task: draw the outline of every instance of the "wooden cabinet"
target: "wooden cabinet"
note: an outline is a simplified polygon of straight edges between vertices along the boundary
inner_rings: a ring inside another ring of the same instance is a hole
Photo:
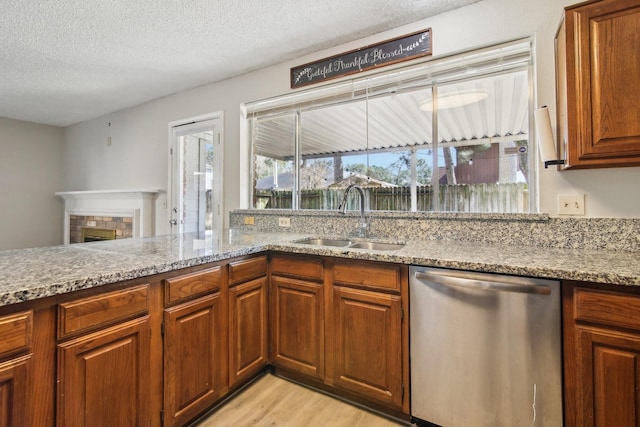
[[[31,360],[31,356],[27,355],[9,360],[0,364],[0,426],[13,426],[17,427],[22,426],[26,427],[32,425],[30,419],[31,412],[28,405],[29,401],[29,377]]]
[[[271,329],[272,363],[276,366],[318,379],[324,379],[324,313],[323,260],[318,257],[295,257],[283,255],[275,255],[271,261]]]
[[[408,381],[408,326],[402,315],[407,296],[407,267],[401,265],[317,256],[274,253],[248,256],[67,294],[27,303],[18,313],[5,308],[0,317],[0,426],[181,426],[188,425],[231,392],[260,373],[270,362],[282,374],[341,396],[395,415],[408,414],[408,396],[403,390]]]
[[[148,284],[131,289],[113,292],[60,305],[58,312],[60,340],[72,335],[77,337],[58,344],[57,426],[99,426],[103,425],[136,426],[150,425],[151,391],[151,338],[149,317],[146,310]],[[127,301],[142,301],[143,310],[138,310],[137,304],[132,304],[131,311],[127,306]],[[118,320],[129,318],[131,314],[138,318],[114,324]],[[79,335],[79,332],[94,331],[89,333]]]
[[[268,313],[267,256],[252,258],[229,263],[229,384],[230,388],[249,380],[268,364]]]
[[[268,310],[267,256],[261,255],[190,269],[186,272],[173,272],[158,277],[154,283],[126,286],[122,289],[61,303],[57,307],[56,333],[58,341],[58,364],[57,425],[131,425],[185,426],[227,394],[231,384],[236,385],[249,380],[268,364]],[[12,347],[11,354],[22,356],[28,347],[26,339],[21,340],[18,325],[7,328],[6,343]],[[12,365],[6,363],[6,377],[14,376],[20,386],[22,371],[28,367],[29,359],[25,358]],[[0,322],[0,337],[3,330]]]
[[[408,274],[406,266],[366,261],[336,259],[333,268],[333,296],[334,370],[336,386],[392,408],[408,412],[408,403],[404,398],[404,390],[408,382],[408,324],[404,320],[404,312]]]
[[[164,310],[164,402],[163,421],[165,426],[183,426],[211,406],[228,391],[227,370],[227,322],[221,295],[224,288],[224,270],[220,265],[209,269],[188,274],[165,280],[165,303],[173,304]]]
[[[334,287],[335,355],[335,385],[359,394],[367,398],[400,408],[402,404],[403,383],[402,332],[402,310],[400,296],[343,287]]]
[[[66,303],[60,304],[58,310],[58,339],[63,341],[58,346],[58,357],[57,424],[61,426],[81,426],[118,424],[123,426],[148,425],[150,418],[150,334],[148,310],[148,299],[149,285],[145,284],[124,290],[111,292]],[[64,341],[71,337],[75,339]]]
[[[385,263],[345,259],[275,254],[271,261],[271,294],[272,362],[278,368],[304,375],[330,391],[369,405],[377,405],[401,413],[409,414],[408,394],[405,390],[409,378],[408,359],[408,324],[403,315],[403,308],[407,303],[408,272],[406,266]]]
[[[630,288],[583,284],[574,282],[563,282],[563,293],[565,389],[565,426],[570,427],[638,427],[640,418],[640,294],[637,289]]]
[[[110,292],[104,294],[60,304],[58,310],[58,339],[62,340],[81,333],[85,333],[148,313],[149,309],[149,283],[119,291]]]
[[[0,363],[0,426],[32,426],[30,404],[30,380],[32,357],[33,315],[32,311],[28,311],[0,317],[0,360],[5,360]]]
[[[80,290],[81,298],[63,294],[48,302],[37,301],[40,311],[27,311],[0,317],[0,425],[24,426],[35,425],[84,426],[92,425],[179,426],[187,425],[230,392],[230,378],[235,386],[249,380],[268,364],[268,264],[266,254],[222,262],[154,276],[152,282],[144,283],[140,280],[111,284],[104,290]],[[34,334],[34,312],[39,325]]]
[[[165,331],[164,350],[165,364],[164,381],[165,385],[164,412],[164,425],[171,426],[185,424],[210,406],[226,392],[226,379],[224,375],[226,363],[226,351],[219,337],[225,332],[223,328],[219,294],[213,294],[165,310]]]
[[[556,37],[558,145],[561,157],[565,159],[564,168],[583,168],[629,166],[640,166],[640,113],[638,107],[640,96],[640,62],[637,57],[640,50],[640,0],[599,0],[580,4],[566,8],[563,21]]]
[[[150,379],[149,359],[150,355],[150,337],[148,316],[141,318],[75,339],[59,345],[58,356],[58,402],[57,425],[66,427],[79,426],[139,426],[150,425],[151,414],[149,413]]]

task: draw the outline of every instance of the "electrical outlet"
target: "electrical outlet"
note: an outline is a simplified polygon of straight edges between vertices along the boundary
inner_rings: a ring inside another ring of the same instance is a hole
[[[247,225],[254,225],[254,217],[252,216],[245,216],[244,219],[244,224]]]
[[[571,195],[558,195],[558,214],[563,215],[585,215],[584,198],[584,194],[573,194]]]
[[[279,217],[278,220],[278,225],[281,227],[289,227],[291,226],[290,222],[290,218],[284,217]]]

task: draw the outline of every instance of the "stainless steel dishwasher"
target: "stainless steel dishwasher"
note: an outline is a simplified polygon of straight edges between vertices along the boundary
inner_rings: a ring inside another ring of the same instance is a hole
[[[410,309],[411,407],[412,421],[419,425],[437,425],[445,427],[502,427],[526,426],[562,427],[560,283],[556,281],[412,266],[410,270]]]

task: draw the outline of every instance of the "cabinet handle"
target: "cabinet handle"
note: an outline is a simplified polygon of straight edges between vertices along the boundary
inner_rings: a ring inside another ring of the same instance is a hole
[[[494,280],[488,281],[472,275],[468,277],[458,277],[452,275],[448,272],[444,275],[428,272],[415,272],[415,278],[420,281],[426,281],[450,287],[455,287],[471,289],[479,289],[489,291],[507,292],[531,294],[546,295],[551,295],[551,290],[550,286],[531,283],[525,284],[521,283],[499,282]],[[465,274],[456,273],[462,276]]]

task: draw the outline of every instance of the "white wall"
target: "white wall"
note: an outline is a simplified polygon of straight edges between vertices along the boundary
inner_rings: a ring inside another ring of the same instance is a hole
[[[63,202],[53,194],[63,188],[63,128],[36,124],[22,121],[0,118],[0,206],[2,211],[0,223],[0,250],[24,248],[62,244]]]
[[[239,104],[289,92],[289,68],[294,66],[429,27],[433,28],[433,55],[437,56],[534,34],[536,42],[537,105],[555,106],[555,89],[553,41],[564,6],[572,4],[575,0],[485,0],[466,7],[351,43],[220,82],[211,84],[67,128],[65,132],[65,190],[129,189],[138,188],[167,188],[167,124],[171,121],[221,110],[225,112],[225,178],[225,211],[245,206],[241,201],[242,184],[247,183],[242,168],[247,148],[241,139]],[[640,198],[635,186],[640,176],[640,167],[558,172],[554,168],[540,170],[540,211],[557,214],[557,194],[585,193],[586,217],[640,217]],[[156,232],[161,234],[167,231],[166,193],[157,200]],[[111,134],[113,144],[108,148],[105,140]],[[552,121],[556,111],[552,108]]]

